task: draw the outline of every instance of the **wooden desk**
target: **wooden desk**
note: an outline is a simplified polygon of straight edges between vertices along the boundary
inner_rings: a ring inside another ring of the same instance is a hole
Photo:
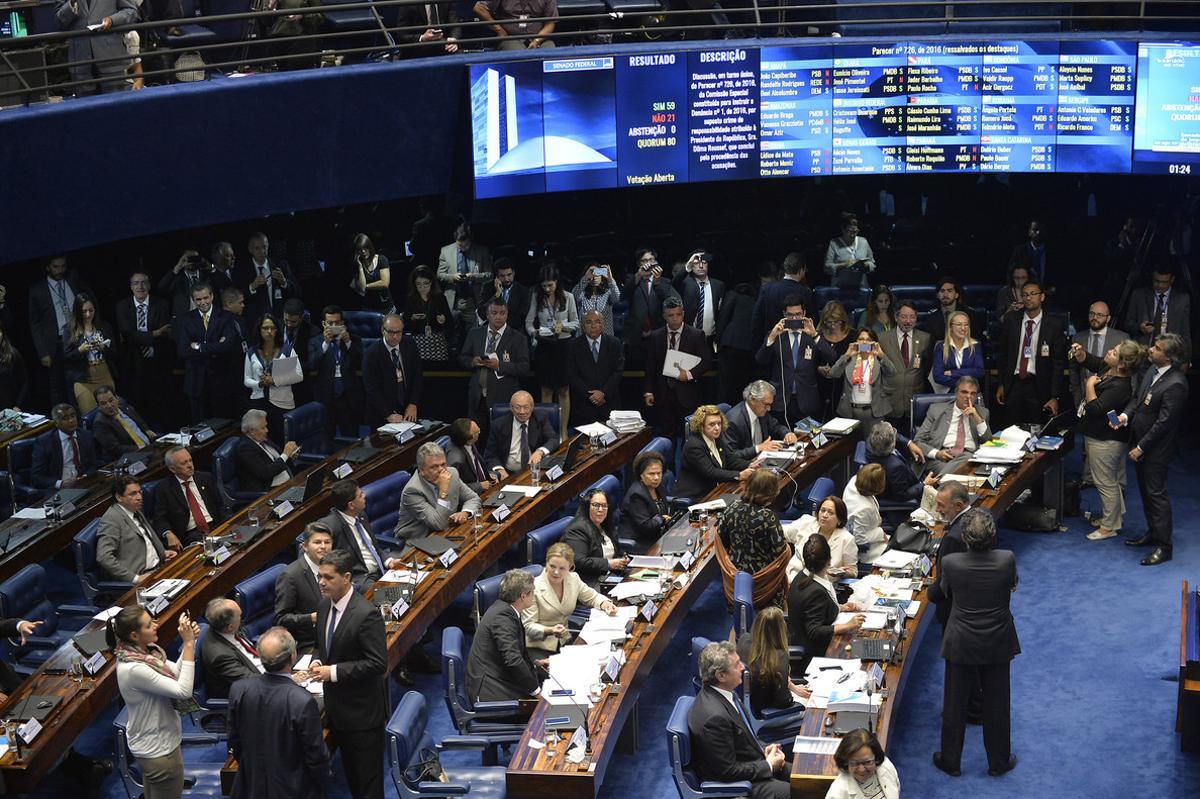
[[[1182,586],[1180,665],[1177,707],[1176,731],[1181,734],[1180,750],[1187,752],[1200,751],[1200,679],[1196,678],[1195,667],[1189,668],[1189,661],[1193,663],[1198,659],[1197,646],[1197,626],[1200,622],[1196,615],[1200,604],[1195,595],[1189,593],[1189,584],[1185,579]]]
[[[8,447],[13,443],[24,439],[33,438],[53,428],[53,421],[48,420],[40,424],[31,426],[27,425],[18,430],[0,432],[0,469],[7,469],[9,465],[9,456]]]
[[[885,682],[888,694],[881,707],[875,729],[878,740],[885,750],[899,708],[905,685],[911,673],[912,653],[919,647],[930,621],[936,614],[928,600],[926,590],[922,589],[913,597],[921,602],[919,613],[906,622],[900,662],[884,664]],[[1030,453],[1017,466],[1009,471],[996,489],[981,489],[973,506],[987,510],[998,520],[1023,492],[1051,470],[1059,467],[1070,446],[1065,443],[1059,451]],[[832,756],[795,753],[790,778],[793,798],[823,798],[838,772]],[[810,707],[805,713],[800,735],[816,737],[824,735],[826,710]],[[859,633],[835,635],[825,655],[834,658],[846,657],[845,649],[854,637],[863,636]],[[974,467],[967,463],[960,471],[969,474]]]
[[[44,723],[45,728],[19,762],[12,751],[0,760],[0,769],[7,792],[31,792],[89,724],[111,703],[118,691],[115,664],[111,656],[96,677],[77,687],[67,675],[47,674],[47,669],[67,669],[81,655],[69,641],[9,697],[9,704],[32,694],[60,695],[64,699]],[[240,582],[261,570],[281,549],[291,546],[306,524],[327,514],[332,504],[327,487],[281,521],[272,519],[266,531],[245,548],[235,550],[232,557],[216,568],[204,564],[199,544],[187,548],[156,571],[148,586],[158,578],[185,578],[193,582],[159,617],[159,644],[167,645],[177,637],[178,617],[186,609],[195,620],[201,619],[207,601],[228,594]],[[442,427],[398,446],[393,442],[369,460],[355,465],[352,477],[363,484],[414,465],[417,448],[426,441],[434,440],[445,431]],[[273,498],[291,486],[304,484],[307,472],[278,487],[213,531],[217,536],[234,525],[245,524],[250,508],[267,509]],[[131,590],[116,603],[124,607],[135,601]],[[88,628],[101,626],[91,621]],[[338,460],[335,454],[325,462]]]
[[[49,559],[70,545],[72,540],[88,523],[102,515],[112,503],[109,484],[111,464],[107,464],[72,487],[89,489],[90,493],[76,505],[75,511],[56,525],[45,530],[40,534],[10,547],[0,558],[0,580],[8,579],[26,565]],[[208,467],[211,463],[212,454],[228,438],[239,433],[237,425],[227,425],[206,442],[188,447],[198,468]],[[163,454],[169,449],[169,445],[153,445],[154,454],[145,470],[137,477],[143,484],[164,477],[169,473],[163,461]]]
[[[642,689],[657,661],[710,581],[720,575],[714,549],[715,524],[699,550],[687,584],[682,588],[673,588],[662,601],[651,625],[638,621],[624,647],[627,660],[620,672],[617,694],[610,688],[587,715],[593,754],[578,765],[565,762],[565,744],[561,742],[554,750],[529,748],[530,740],[544,741],[544,725],[548,704],[540,700],[517,747],[506,773],[508,795],[528,799],[535,797],[572,798],[597,795],[618,743],[618,737],[636,707]],[[818,451],[807,451],[804,461],[794,461],[780,478],[781,486],[795,481],[801,489],[832,470],[842,467],[853,454],[857,436],[848,436],[832,441]],[[736,482],[717,486],[707,499],[738,491]],[[685,518],[678,521],[676,527],[688,526]],[[657,552],[657,544],[649,553]]]

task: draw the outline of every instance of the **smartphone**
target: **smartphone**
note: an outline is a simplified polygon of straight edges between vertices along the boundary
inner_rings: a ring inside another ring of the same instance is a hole
[[[788,319],[783,322],[786,330],[802,330],[804,326],[802,319]]]
[[[599,277],[607,277],[609,274],[609,270],[607,266],[596,266],[593,270],[593,275]]]
[[[345,325],[331,325],[327,328],[332,332],[334,336],[340,336],[346,329]]]
[[[405,241],[404,246],[406,256],[410,257],[414,256],[411,248],[412,240],[407,240],[409,241]]]
[[[1107,413],[1107,417],[1110,423],[1114,425],[1119,425],[1120,423],[1118,414],[1115,410],[1111,410]]]
[[[857,352],[871,352],[873,345],[870,343],[861,342],[857,344]]]

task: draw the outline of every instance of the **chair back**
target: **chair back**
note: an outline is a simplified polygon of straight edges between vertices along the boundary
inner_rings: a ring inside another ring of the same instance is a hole
[[[383,320],[383,314],[379,312],[358,310],[360,311],[343,311],[343,320],[347,329],[351,334],[366,338],[380,339]]]
[[[689,669],[691,676],[691,681],[694,693],[698,693],[703,686],[699,672],[699,660],[700,654],[704,647],[711,643],[710,639],[703,637],[693,637],[691,640],[691,648],[689,658]]]
[[[577,510],[585,495],[593,489],[599,489],[605,493],[609,503],[609,514],[612,518],[613,527],[616,531],[618,521],[620,497],[620,483],[616,476],[610,474],[603,476],[595,481],[574,497],[563,506],[563,512],[569,516],[573,516]]]
[[[754,590],[754,579],[751,574],[743,571],[739,571],[734,575],[733,588],[733,603],[734,625],[738,638],[751,630],[755,614],[753,598]]]
[[[556,432],[560,430],[561,409],[557,403],[537,403],[534,407],[535,417],[548,418],[550,427]],[[511,409],[508,403],[492,405],[490,409],[490,417],[492,425],[511,415]]]
[[[218,489],[224,492],[227,506],[232,508],[236,505],[234,498],[239,492],[239,487],[236,466],[236,449],[239,437],[231,436],[216,448],[212,456],[213,473]]]
[[[435,442],[444,452],[448,452],[448,449],[452,442],[449,435],[444,435],[437,438]]]
[[[143,785],[141,772],[136,760],[128,750],[128,705],[119,711],[114,720],[114,725],[116,760],[116,767],[129,798],[139,797],[143,795]]]
[[[423,789],[420,783],[411,782],[405,772],[417,762],[423,749],[433,746],[433,742],[426,733],[428,710],[424,696],[416,691],[408,691],[401,699],[386,726],[389,771],[398,795],[402,799],[414,799],[420,796],[436,796]]]
[[[934,405],[944,402],[951,402],[955,400],[955,392],[951,392],[944,394],[931,393],[913,394],[911,401],[911,422],[910,437],[914,436],[926,417],[930,408]]]
[[[35,632],[39,638],[52,638],[58,629],[59,619],[55,604],[46,596],[46,572],[40,564],[28,564],[17,573],[0,584],[0,618],[42,622]]]
[[[28,438],[13,442],[8,446],[9,470],[19,497],[21,488],[26,492],[35,495],[41,492],[33,486],[32,474],[33,452],[36,442],[36,438]]]
[[[100,585],[102,578],[99,572],[96,553],[100,519],[96,518],[89,522],[73,537],[72,546],[74,552],[77,576],[80,582],[82,590],[88,602],[95,605],[97,596],[101,591]]]
[[[283,414],[283,433],[285,441],[294,441],[302,446],[302,451],[310,454],[325,453],[326,442],[324,426],[325,422],[325,408],[321,403],[313,401],[305,404]]]
[[[99,408],[95,408],[82,415],[82,422],[84,428],[89,432],[93,432],[94,422],[99,413]]]
[[[155,512],[157,491],[161,486],[165,478],[160,478],[141,485],[143,496],[143,506],[142,511],[147,519],[153,521]]]
[[[210,698],[208,695],[204,662],[202,652],[208,636],[212,634],[211,627],[203,620],[199,620],[200,632],[195,641],[194,648],[193,693],[193,698],[203,707],[207,707]]]
[[[497,601],[503,574],[499,574],[476,582],[474,588],[474,617],[477,624],[490,606]],[[536,578],[542,573],[544,567],[540,564],[530,564],[521,568]]]
[[[860,468],[868,464],[868,458],[866,446],[866,442],[860,440],[857,442],[853,458],[853,462],[856,467]]]
[[[824,500],[826,497],[836,493],[836,485],[832,479],[826,476],[822,476],[814,481],[808,493],[809,511],[814,517],[816,517],[820,502]]]
[[[443,629],[441,653],[444,694],[449,713],[456,730],[461,734],[469,734],[469,722],[473,715],[473,704],[467,691],[465,663],[466,659],[465,638],[461,628],[450,626]]]
[[[677,699],[666,726],[668,747],[673,779],[681,799],[699,799],[702,795],[699,789],[700,780],[691,764],[690,732],[688,725],[688,716],[694,700],[693,696],[682,696]]]
[[[566,527],[572,519],[569,515],[535,529],[526,534],[527,563],[531,565],[544,564],[547,551],[551,545],[560,541]]]
[[[276,564],[265,570],[257,573],[236,585],[233,598],[242,610],[242,624],[248,636],[253,639],[273,625],[274,619],[275,586],[278,575],[287,568],[286,564]]]
[[[390,535],[395,528],[403,490],[411,477],[408,471],[398,471],[362,487],[366,501],[365,513],[376,535]]]
[[[814,320],[819,318],[820,312],[826,304],[832,301],[837,301],[843,304],[848,310],[851,306],[859,308],[866,307],[870,297],[870,291],[858,286],[846,288],[835,286],[820,286],[814,290],[816,308],[808,310]]]

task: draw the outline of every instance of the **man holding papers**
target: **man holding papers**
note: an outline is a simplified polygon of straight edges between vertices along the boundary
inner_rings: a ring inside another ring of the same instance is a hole
[[[712,367],[712,350],[701,331],[684,323],[683,303],[673,295],[663,303],[663,316],[666,324],[648,335],[644,341],[647,354],[643,399],[646,406],[656,408],[660,430],[672,438],[678,433],[684,417],[692,413],[702,400],[699,378]]]
[[[500,701],[520,699],[539,694],[540,684],[536,668],[525,643],[525,631],[521,619],[522,613],[534,603],[534,579],[528,572],[518,569],[509,569],[501,580],[498,601],[490,606],[481,619],[474,637],[467,663],[467,690],[474,701]]]
[[[954,471],[993,435],[988,423],[989,415],[986,407],[976,405],[979,389],[978,381],[974,377],[963,376],[956,382],[954,403],[939,403],[930,407],[924,421],[914,437],[907,446],[917,464],[924,464],[923,472],[938,475]]]

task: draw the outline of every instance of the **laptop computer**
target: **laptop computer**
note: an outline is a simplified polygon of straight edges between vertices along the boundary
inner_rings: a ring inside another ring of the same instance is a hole
[[[287,501],[293,504],[302,504],[308,501],[321,491],[326,476],[330,470],[330,466],[326,464],[319,467],[310,472],[303,486],[291,486],[276,498],[277,503]]]
[[[498,492],[482,500],[483,507],[497,507],[504,505],[511,509],[521,500],[525,498],[526,494],[516,491],[506,491],[502,489]]]
[[[583,434],[579,434],[572,438],[564,455],[560,456],[551,456],[543,459],[540,464],[543,473],[556,465],[561,466],[564,473],[570,473],[580,458],[589,438]]]
[[[1066,432],[1074,428],[1079,423],[1079,417],[1074,409],[1060,413],[1051,418],[1042,429],[1038,436],[1061,436]]]
[[[241,546],[245,546],[249,544],[263,533],[266,528],[262,526],[238,525],[231,530],[227,535],[229,543]]]
[[[110,648],[107,643],[105,627],[81,631],[72,638],[73,643],[85,656],[90,657],[97,652],[106,651]]]
[[[586,724],[586,707],[582,704],[554,704],[547,710],[543,729],[550,731],[567,730],[574,730]]]
[[[24,542],[41,534],[49,525],[47,521],[39,519],[17,519],[11,518],[0,524],[0,554],[6,553]]]
[[[31,695],[24,700],[16,704],[5,713],[6,719],[11,720],[27,721],[33,718],[43,722],[61,701],[63,697],[48,695]]]
[[[379,448],[369,445],[364,445],[355,447],[343,454],[339,455],[337,459],[342,462],[356,464],[368,460],[372,458],[381,451]]]
[[[50,498],[57,504],[64,504],[69,503],[76,504],[91,493],[91,489],[81,488],[64,488],[59,490]]]
[[[443,536],[432,535],[418,538],[408,539],[406,543],[411,547],[436,558],[453,547],[453,543]]]

